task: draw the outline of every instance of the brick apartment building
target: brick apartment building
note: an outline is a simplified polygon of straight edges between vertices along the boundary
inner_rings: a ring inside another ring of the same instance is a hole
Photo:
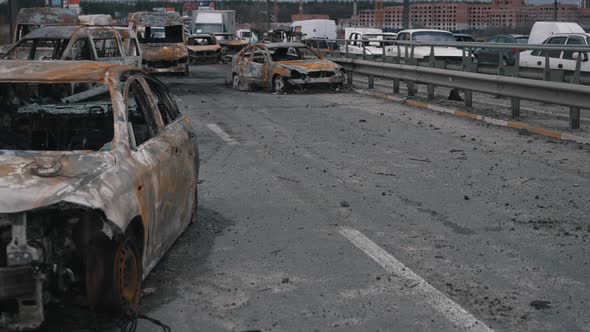
[[[553,21],[555,9],[553,4],[539,5],[529,5],[523,0],[493,0],[490,3],[437,2],[410,3],[410,28],[431,28],[455,31],[468,30],[482,30],[490,28],[504,28],[511,29],[523,27],[530,27],[535,21]],[[585,5],[589,2],[582,0],[579,5],[569,4],[559,4],[557,8],[557,21],[579,22],[584,26],[588,26],[590,22],[590,7]],[[364,10],[348,19],[341,20],[340,25],[354,27],[375,27],[374,10]],[[383,28],[398,29],[402,28],[402,6],[386,6],[384,10]]]

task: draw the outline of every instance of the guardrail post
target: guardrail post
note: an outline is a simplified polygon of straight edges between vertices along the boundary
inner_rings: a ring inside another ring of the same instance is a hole
[[[348,45],[349,47],[349,41],[347,40],[345,40],[345,57],[348,58],[349,58],[349,50]]]
[[[465,107],[468,108],[472,108],[473,106],[472,97],[473,95],[471,90],[465,90],[464,93],[464,97]],[[463,49],[462,56],[463,56],[462,63],[462,68],[463,70],[472,71],[472,67],[470,63],[469,67],[466,66],[465,52],[466,54],[465,49]],[[470,50],[470,55],[471,57],[472,53]]]
[[[362,58],[364,60],[366,60],[366,49],[364,41],[361,41],[363,47],[363,51]]]
[[[511,101],[512,119],[516,119],[520,117],[520,98],[515,97],[511,97]],[[515,61],[513,71],[513,77],[519,77],[520,56],[520,52],[517,51],[515,55]]]
[[[349,67],[346,72],[347,74],[347,84],[350,86],[354,85],[353,84],[353,72]]]
[[[429,100],[433,100],[435,96],[435,89],[434,85],[430,84],[428,84],[427,87],[427,99]],[[435,59],[434,50],[434,46],[431,46],[429,58],[429,65],[430,67],[434,67],[435,65]]]
[[[368,89],[374,89],[374,75],[369,75],[368,78]]]
[[[569,129],[580,129],[580,108],[574,107],[570,107],[569,118]],[[571,83],[574,84],[579,84],[580,82],[581,61],[585,54],[586,53],[579,52],[577,57],[575,71]]]
[[[381,44],[382,48],[382,62],[385,63],[386,61],[385,43],[383,43]]]
[[[549,81],[551,78],[550,62],[548,54],[548,51],[546,51],[545,58],[544,73],[544,80]]]
[[[400,90],[400,80],[398,79],[394,79],[393,82],[393,93],[395,94],[399,94]]]
[[[574,107],[570,107],[569,118],[569,128],[572,129],[580,129],[580,108]]]

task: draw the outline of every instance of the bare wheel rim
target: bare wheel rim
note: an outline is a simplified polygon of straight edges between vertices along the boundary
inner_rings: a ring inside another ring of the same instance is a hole
[[[234,73],[233,80],[233,88],[238,89],[239,89],[240,81],[239,75],[235,74]]]
[[[281,93],[284,91],[285,85],[283,78],[281,76],[277,76],[275,79],[274,84],[275,92]]]
[[[123,307],[128,305],[133,307],[139,302],[140,284],[140,277],[139,259],[136,251],[130,243],[126,241],[121,246],[117,252],[115,258],[116,283],[118,285],[120,305]]]

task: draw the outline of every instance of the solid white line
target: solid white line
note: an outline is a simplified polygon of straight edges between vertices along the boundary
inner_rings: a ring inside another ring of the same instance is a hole
[[[412,281],[416,286],[411,288],[409,291],[429,304],[436,310],[442,314],[459,328],[471,331],[494,331],[486,325],[434,287],[410,269],[357,230],[349,228],[342,228],[338,231],[343,236],[381,266],[388,272]]]
[[[225,131],[215,124],[208,124],[207,127],[216,134],[225,142],[230,143],[228,144],[233,145],[238,144],[238,142],[228,134]]]

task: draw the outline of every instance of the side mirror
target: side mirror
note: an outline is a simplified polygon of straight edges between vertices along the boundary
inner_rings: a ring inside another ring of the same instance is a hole
[[[586,62],[590,59],[588,59],[588,54],[584,52],[575,52],[572,54],[572,58],[573,60],[577,60],[579,59],[584,62]]]

